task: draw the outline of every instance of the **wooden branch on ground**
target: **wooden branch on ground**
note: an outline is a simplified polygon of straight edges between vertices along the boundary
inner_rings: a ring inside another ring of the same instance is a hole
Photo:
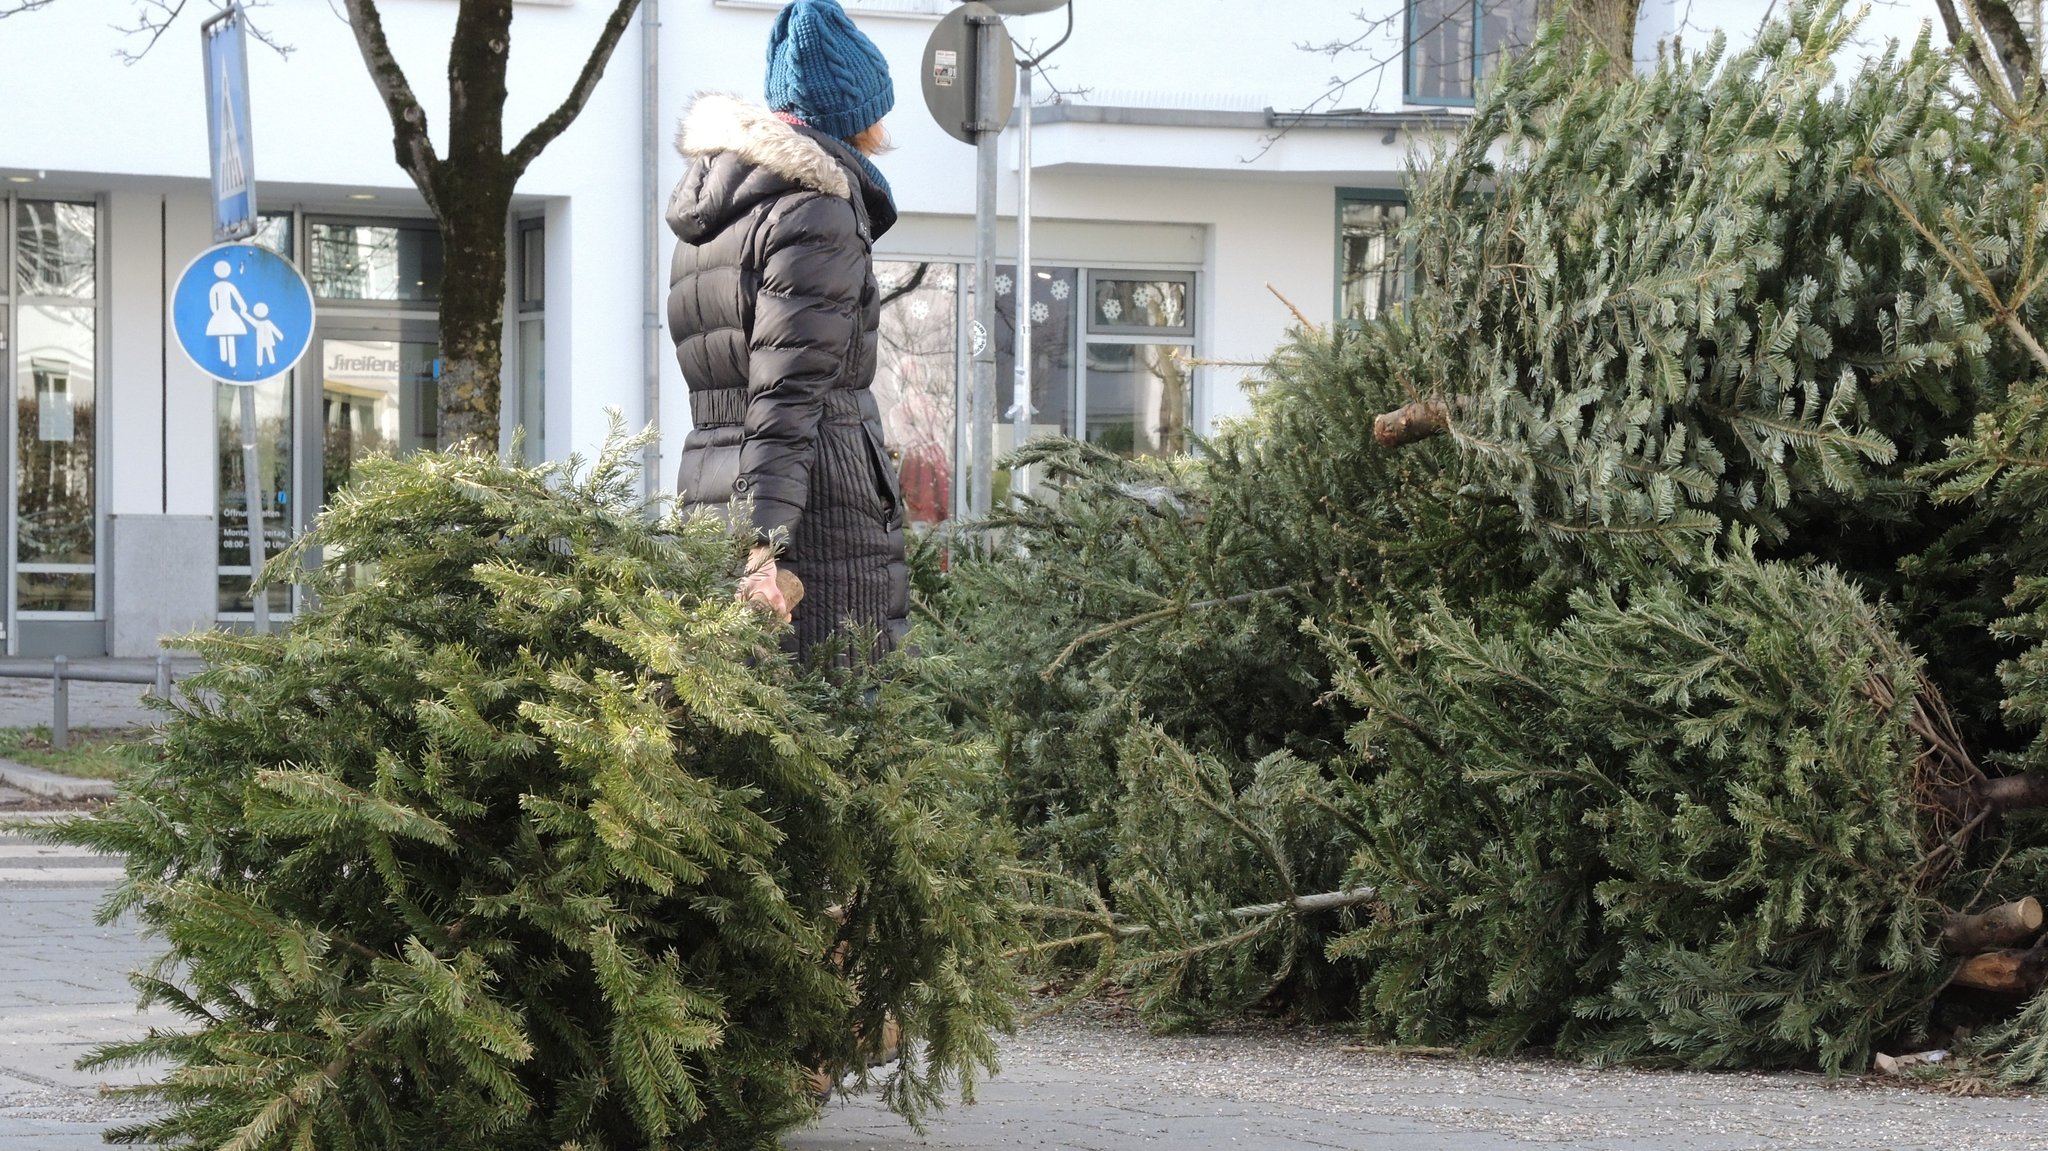
[[[2042,906],[2036,898],[2030,896],[2021,900],[2001,905],[1977,914],[1957,914],[1949,917],[1940,934],[1941,946],[1951,954],[1972,955],[2026,943],[2040,932],[2044,919]]]
[[[1291,900],[1236,907],[1219,913],[1194,917],[1192,923],[1245,922],[1289,911],[1299,916],[1346,908],[1369,902],[1377,898],[1376,887],[1361,887],[1297,897]],[[1113,921],[1123,916],[1114,916],[1104,929],[1017,948],[1005,954],[1012,956],[1039,953],[1082,944],[1147,935],[1156,930],[1153,925]],[[1102,923],[1104,918],[1098,913],[1076,912],[1063,908],[1028,908],[1024,909],[1027,918],[1036,913],[1052,918],[1067,918]]]
[[[1379,446],[1389,448],[1398,447],[1443,433],[1448,429],[1448,409],[1443,402],[1436,400],[1420,400],[1409,403],[1394,411],[1376,416],[1374,423],[1374,437]]]

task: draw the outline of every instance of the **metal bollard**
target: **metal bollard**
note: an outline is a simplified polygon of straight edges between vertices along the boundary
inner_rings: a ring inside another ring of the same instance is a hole
[[[156,697],[162,700],[169,700],[172,681],[170,659],[168,653],[159,652],[156,657],[156,676],[154,691]]]
[[[53,716],[51,730],[51,746],[60,751],[68,749],[68,682],[66,676],[68,661],[64,655],[56,655],[53,660]]]

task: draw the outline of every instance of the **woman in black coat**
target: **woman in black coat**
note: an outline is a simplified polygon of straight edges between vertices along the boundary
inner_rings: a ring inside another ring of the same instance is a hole
[[[677,145],[689,163],[665,214],[677,237],[668,298],[668,324],[689,389],[693,428],[685,439],[677,487],[687,507],[708,507],[748,523],[756,541],[740,594],[790,617],[799,656],[847,627],[880,634],[879,652],[900,643],[909,615],[901,490],[883,443],[880,414],[870,387],[876,368],[879,305],[870,247],[897,219],[888,185],[866,156],[880,145],[880,120],[894,102],[885,61],[833,0],[797,0],[779,13],[770,45],[767,107],[720,95],[699,96],[684,120]],[[805,592],[792,613],[776,579],[778,570],[797,575]]]

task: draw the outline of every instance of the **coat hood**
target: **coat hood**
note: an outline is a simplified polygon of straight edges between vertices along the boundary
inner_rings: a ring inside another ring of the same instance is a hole
[[[877,237],[896,219],[891,197],[862,172],[846,146],[814,129],[789,123],[763,107],[720,92],[699,95],[679,125],[674,146],[691,164],[668,204],[666,216],[670,228],[684,241],[701,242],[764,199],[802,188],[855,201],[870,219]]]

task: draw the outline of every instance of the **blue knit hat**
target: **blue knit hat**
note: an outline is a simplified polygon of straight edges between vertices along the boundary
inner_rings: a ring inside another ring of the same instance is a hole
[[[814,128],[841,139],[849,139],[883,118],[893,108],[894,94],[886,60],[874,43],[855,26],[836,0],[794,0],[778,13],[771,32],[767,55],[766,96],[770,110],[790,112]]]

